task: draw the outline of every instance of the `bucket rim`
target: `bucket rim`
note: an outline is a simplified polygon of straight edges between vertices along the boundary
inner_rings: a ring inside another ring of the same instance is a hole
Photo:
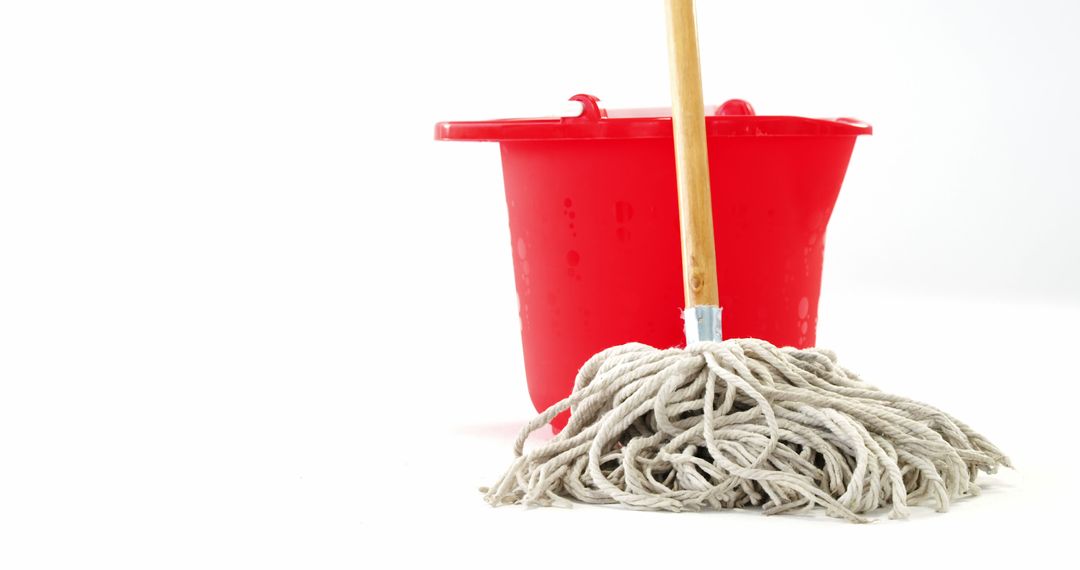
[[[673,137],[670,108],[626,109],[605,110],[598,105],[599,99],[591,95],[579,94],[569,100],[582,102],[582,112],[579,116],[565,117],[514,118],[476,121],[442,121],[435,125],[435,140],[498,142],[507,141],[659,139]],[[719,106],[706,108],[705,127],[707,137],[849,137],[872,134],[872,126],[860,120],[848,118],[814,118],[786,115],[756,115],[752,107],[745,101],[733,99]]]

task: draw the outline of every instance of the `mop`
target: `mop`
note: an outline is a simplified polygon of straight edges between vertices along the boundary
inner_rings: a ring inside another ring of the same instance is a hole
[[[824,509],[827,514],[855,522],[868,522],[867,513],[888,506],[890,518],[906,518],[911,505],[931,504],[944,513],[954,499],[978,494],[977,472],[994,473],[999,466],[1011,466],[1007,457],[993,444],[958,419],[930,405],[878,390],[838,363],[834,352],[819,348],[778,348],[760,339],[721,339],[701,80],[692,0],[666,0],[667,22],[684,285],[686,348],[657,349],[637,342],[607,349],[589,359],[578,372],[571,395],[547,409],[523,427],[514,445],[515,460],[495,486],[480,489],[491,505],[567,506],[573,503],[620,504],[633,509],[675,511],[760,507],[764,515]],[[569,408],[571,415],[567,426],[550,441],[524,452],[526,438]]]

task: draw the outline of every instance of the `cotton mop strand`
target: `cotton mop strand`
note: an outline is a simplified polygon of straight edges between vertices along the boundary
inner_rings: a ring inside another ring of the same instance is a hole
[[[537,416],[523,428],[514,445],[515,460],[496,485],[482,490],[490,504],[569,505],[572,500],[588,503],[615,503],[638,509],[678,511],[759,506],[766,515],[823,507],[829,515],[866,523],[865,513],[889,505],[891,518],[907,517],[909,505],[931,504],[943,512],[955,498],[977,494],[976,474],[1011,465],[1001,450],[956,418],[932,406],[880,391],[837,363],[836,355],[826,349],[779,348],[757,339],[721,339],[703,106],[692,0],[666,0],[685,299],[686,349],[659,349],[635,343],[610,348],[589,359],[580,370],[571,395]],[[566,428],[551,440],[524,453],[525,439],[568,408],[572,414]]]

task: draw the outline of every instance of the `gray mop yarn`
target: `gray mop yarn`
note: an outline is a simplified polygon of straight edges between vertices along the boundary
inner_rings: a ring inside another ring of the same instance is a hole
[[[863,514],[890,504],[890,518],[907,517],[909,505],[930,504],[945,512],[953,499],[977,494],[976,474],[1012,465],[999,449],[959,420],[929,405],[881,392],[838,364],[831,350],[779,348],[757,339],[734,339],[663,350],[632,342],[596,354],[579,371],[572,394],[533,419],[522,430],[514,446],[516,459],[496,485],[481,490],[491,505],[568,506],[571,499],[587,503],[618,503],[634,509],[677,511],[761,506],[766,515],[824,507],[827,513],[854,522],[868,522]],[[573,410],[567,427],[550,441],[523,454],[525,439],[567,408]]]

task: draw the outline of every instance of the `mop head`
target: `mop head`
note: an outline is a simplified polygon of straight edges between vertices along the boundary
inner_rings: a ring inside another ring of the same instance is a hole
[[[759,339],[736,339],[719,342],[701,342],[684,349],[661,350],[635,343],[611,348],[594,356],[579,371],[572,394],[536,417],[522,429],[513,449],[517,458],[495,486],[481,489],[491,505],[568,506],[571,499],[587,503],[621,504],[634,509],[676,511],[760,506],[765,515],[807,510],[820,506],[829,514],[855,522],[868,522],[863,514],[889,505],[891,518],[907,517],[909,505],[929,504],[944,512],[953,499],[977,494],[976,475],[1010,465],[1008,458],[994,445],[959,420],[931,406],[880,391],[837,363],[833,352],[822,349],[778,348]],[[567,427],[550,441],[523,454],[526,437],[569,408],[572,413]]]

